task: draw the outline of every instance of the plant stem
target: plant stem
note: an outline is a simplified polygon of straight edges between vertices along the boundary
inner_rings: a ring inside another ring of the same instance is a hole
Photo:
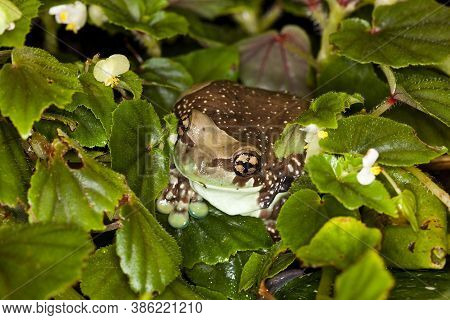
[[[53,16],[46,14],[42,14],[41,17],[40,17],[44,28],[46,32],[44,32],[44,48],[49,52],[54,55],[58,52],[58,38],[54,35],[57,35],[58,27],[58,25],[55,20]]]
[[[347,11],[336,2],[332,1],[333,2],[329,2],[329,9],[330,9],[328,18],[324,26],[322,34],[321,43],[321,47],[317,59],[320,65],[327,60],[331,52],[332,47],[329,41],[329,38],[332,33],[336,32],[340,23],[348,13]]]
[[[134,36],[139,43],[146,48],[146,53],[153,57],[160,57],[161,55],[161,49],[158,41],[149,35],[142,32],[136,31],[132,31],[133,36]]]
[[[383,175],[391,185],[395,191],[398,195],[401,194],[402,191],[401,190],[396,183],[388,173],[384,170],[382,170],[382,173]]]
[[[255,12],[255,10],[250,9],[246,9],[234,14],[233,17],[236,22],[249,34],[253,35],[258,33],[260,29],[257,12]]]
[[[259,30],[260,32],[264,31],[272,26],[275,21],[279,18],[283,11],[281,5],[278,3],[276,3],[261,17],[259,25]]]
[[[450,197],[448,193],[442,189],[436,184],[423,172],[417,168],[415,167],[407,167],[409,168],[404,168],[411,173],[422,183],[430,190],[433,195],[434,195],[440,200],[450,209]]]
[[[334,285],[334,281],[337,271],[332,267],[323,267],[322,270],[322,274],[319,285],[318,290],[316,297],[317,300],[328,300],[332,299],[332,290]]]
[[[391,98],[387,98],[380,104],[379,104],[371,114],[373,116],[379,116],[389,109],[393,104],[391,100]]]

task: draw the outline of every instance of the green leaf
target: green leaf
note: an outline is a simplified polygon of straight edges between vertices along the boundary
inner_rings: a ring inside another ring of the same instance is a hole
[[[306,133],[303,127],[298,124],[294,123],[290,123],[285,126],[282,133],[279,137],[275,142],[274,149],[276,157],[279,159],[287,158],[289,156],[293,154],[303,154],[305,149],[304,148],[306,144],[305,139]]]
[[[31,187],[28,194],[30,205],[30,221],[35,222],[40,221],[78,224],[85,230],[100,230],[104,229],[103,216],[105,212],[113,212],[121,199],[129,190],[122,176],[92,159],[83,150],[67,137],[62,137],[51,144],[51,152],[46,160],[41,160],[37,163],[36,170],[31,179]],[[79,163],[73,163],[65,159],[66,154],[73,152]]]
[[[382,183],[376,180],[368,185],[361,185],[356,178],[357,172],[351,162],[357,161],[358,165],[361,165],[361,160],[348,157],[344,158],[323,154],[309,158],[306,167],[311,179],[321,193],[330,193],[340,201],[343,205],[349,209],[356,209],[363,205],[376,210],[376,211],[390,215],[396,215],[396,210],[395,205]]]
[[[168,58],[152,58],[140,65],[143,72],[141,75],[145,82],[145,87],[144,92],[145,94],[155,107],[159,115],[170,113],[176,101],[181,94],[183,92],[192,86],[193,82],[192,78],[188,71],[183,66],[183,65]]]
[[[368,250],[379,247],[381,240],[381,233],[378,229],[366,227],[362,222],[350,217],[335,217],[326,222],[325,224],[312,239],[309,245],[304,246],[296,251],[296,255],[303,261],[303,265],[312,267],[333,266],[339,269],[345,269],[355,262]]]
[[[140,201],[133,196],[128,204],[124,205],[120,210],[120,214],[123,218],[123,227],[118,230],[116,239],[117,253],[120,258],[120,265],[125,274],[127,274],[130,280],[130,285],[133,290],[142,294],[148,294],[155,295],[162,292],[168,284],[178,277],[180,273],[179,266],[182,259],[180,251],[174,239],[162,228],[154,217],[143,205]]]
[[[104,147],[108,141],[108,137],[104,128],[101,122],[94,114],[91,110],[81,105],[72,112],[55,108],[51,108],[45,112],[44,117],[45,118],[35,123],[34,128],[40,133],[45,135],[47,139],[51,140],[58,137],[58,128],[65,132],[68,136],[76,140],[81,146],[90,148],[95,147]]]
[[[312,60],[310,50],[310,44],[308,36],[304,30],[297,26],[293,25],[287,25],[279,33],[273,30],[244,40],[239,44],[240,58],[240,76],[244,84],[248,86],[261,88],[276,91],[282,91],[286,90],[291,93],[300,96],[308,95],[310,91],[307,82],[309,66],[308,61]]]
[[[15,11],[15,15],[17,15],[17,8],[20,12],[20,17],[16,20],[13,21],[15,25],[13,30],[5,30],[3,34],[0,34],[0,47],[20,47],[24,44],[26,35],[29,33],[30,29],[31,20],[38,15],[38,9],[41,3],[37,0],[0,0],[0,10],[3,11],[4,10],[3,6],[5,6],[11,10]],[[12,4],[15,8],[10,5]]]
[[[0,203],[13,207],[19,202],[23,204],[27,204],[27,191],[31,175],[31,169],[21,144],[22,143],[21,139],[16,130],[6,119],[0,118]]]
[[[43,50],[29,47],[15,48],[11,53],[12,60],[12,64],[5,64],[0,71],[0,110],[4,116],[8,116],[24,139],[29,135],[34,121],[39,119],[44,109],[53,104],[62,108],[71,101],[73,94],[81,89],[80,85],[75,72],[60,63],[52,56]]]
[[[417,233],[408,225],[394,225],[385,227],[383,234],[383,238],[382,253],[388,264],[397,267],[409,269],[442,269],[445,265],[445,257],[447,249],[447,215],[448,211],[438,198],[433,195],[414,175],[400,168],[387,168],[388,173],[401,190],[406,189],[411,191],[415,196],[417,207],[416,215],[419,228]]]
[[[94,114],[101,122],[109,138],[111,133],[112,119],[112,114],[117,106],[114,100],[113,90],[95,79],[92,73],[82,73],[79,77],[82,87],[82,92],[76,93],[73,97],[72,103],[66,109],[73,112],[78,106],[83,105],[91,110]]]
[[[153,213],[154,201],[167,185],[169,181],[169,157],[158,147],[162,140],[162,131],[159,119],[153,108],[148,102],[141,100],[129,100],[121,103],[114,113],[113,127],[109,146],[110,146],[112,161],[112,168],[116,171],[124,174],[130,187]]]
[[[195,13],[204,18],[210,19],[214,19],[218,16],[232,13],[237,11],[249,1],[245,0],[219,0],[221,1],[213,0],[181,0],[171,3],[171,6],[177,8],[186,9]]]
[[[375,148],[379,153],[379,157],[377,161],[382,164],[394,166],[410,166],[416,164],[427,163],[432,159],[446,153],[447,149],[443,147],[433,147],[426,144],[417,138],[416,134],[412,128],[389,119],[363,115],[358,115],[339,120],[337,129],[327,131],[329,134],[328,138],[320,140],[320,146],[325,150],[329,152],[341,154],[354,154],[365,155],[369,148]]]
[[[129,71],[120,76],[120,81],[118,87],[126,90],[132,93],[135,100],[136,99],[140,99],[142,94],[143,88],[143,82],[141,78],[135,73],[131,71]]]
[[[51,297],[55,300],[85,300],[83,296],[79,293],[72,287],[71,287],[53,297]]]
[[[432,64],[442,62],[448,55],[448,50],[450,46],[450,35],[448,25],[450,17],[450,9],[444,5],[441,5],[434,1],[426,0],[410,0],[398,2],[389,6],[378,6],[374,8],[372,25],[366,21],[357,18],[347,19],[342,23],[339,31],[330,36],[330,41],[339,49],[341,54],[362,63],[373,62],[398,67],[414,65]]]
[[[183,265],[188,268],[192,268],[197,263],[202,262],[206,264],[215,264],[219,262],[227,261],[229,257],[239,251],[250,250],[254,250],[271,247],[272,242],[261,219],[241,216],[232,216],[222,213],[217,210],[213,209],[204,219],[192,219],[187,227],[182,229],[167,228],[174,236],[181,248],[183,255]],[[159,215],[158,217],[166,225],[167,215]]]
[[[414,108],[426,113],[446,124],[448,126],[450,126],[450,98],[448,93],[450,90],[450,81],[448,76],[423,68],[416,67],[412,68],[401,69],[393,72],[395,84],[391,83],[391,91],[394,98],[407,104]]]
[[[250,257],[251,252],[247,251],[244,252],[240,252],[230,258],[228,262],[220,263],[213,265],[209,265],[201,263],[197,264],[191,269],[185,270],[188,279],[196,285],[206,288],[213,291],[221,293],[228,298],[241,300],[254,298],[256,296],[252,293],[243,291],[239,291],[239,287],[240,279],[243,267]]]
[[[395,278],[396,284],[391,293],[389,298],[396,300],[427,300],[429,299],[450,300],[450,274],[448,266],[445,270],[425,271],[427,270],[414,271],[394,270],[392,271]]]
[[[238,75],[239,55],[237,49],[231,46],[226,47],[210,48],[193,51],[189,53],[175,58],[176,61],[182,64],[191,75],[193,79],[194,83],[199,83],[217,80],[237,80]]]
[[[337,277],[335,287],[335,298],[342,300],[375,300],[386,299],[390,290],[394,285],[394,279],[391,274],[387,271],[383,260],[375,251],[369,250],[361,259],[347,269]]]
[[[120,267],[120,260],[116,253],[116,249],[115,245],[111,245],[99,249],[90,257],[85,268],[84,268],[81,279],[81,288],[84,294],[95,300],[128,300],[137,299],[137,295],[131,290],[127,277],[122,271]]]
[[[450,131],[447,126],[443,123],[430,116],[426,115],[419,111],[403,104],[396,106],[382,115],[398,122],[404,123],[412,127],[416,132],[418,137],[427,144],[435,146],[445,146],[448,150],[450,147]]]
[[[149,34],[157,40],[173,37],[178,34],[186,34],[188,26],[187,21],[181,16],[171,12],[160,11],[168,5],[167,0],[156,0],[152,1],[140,0],[112,0],[108,1],[100,0],[87,0],[86,2],[90,4],[95,4],[101,6],[110,21],[127,29],[141,31]]]
[[[308,189],[303,189],[291,195],[281,209],[277,222],[277,228],[283,241],[284,245],[294,251],[298,250],[302,246],[308,244],[319,229],[328,221],[330,217],[339,216],[347,216],[355,214],[344,207],[332,197],[326,195],[322,200],[317,193]]]
[[[372,64],[360,64],[341,56],[331,56],[324,64],[319,74],[317,81],[317,94],[324,94],[330,91],[345,92],[349,94],[360,93],[364,98],[365,108],[372,108],[378,104],[389,95],[389,89],[386,83],[379,79]]]
[[[288,281],[280,281],[280,284],[277,283],[272,285],[275,288],[271,288],[271,290],[276,299],[283,300],[314,300],[316,297],[317,290],[319,286],[320,277],[322,272],[316,271],[310,273],[302,274],[294,278],[287,277]]]
[[[402,193],[393,198],[393,199],[397,206],[399,210],[403,215],[407,219],[411,225],[412,229],[417,232],[419,229],[416,214],[416,202],[415,195],[411,191],[406,189],[402,191]]]
[[[10,227],[6,226],[0,228],[0,280],[0,298],[5,299],[46,299],[63,291],[80,278],[81,274],[82,262],[93,248],[92,243],[88,234],[76,228],[54,224],[48,225],[34,225],[23,224]]]
[[[310,124],[314,124],[321,128],[337,128],[338,126],[337,120],[345,110],[353,104],[360,103],[364,103],[364,99],[361,95],[357,94],[350,95],[346,93],[330,92],[324,94],[313,100],[309,107],[309,109],[302,113],[296,121],[301,125],[306,126]]]
[[[204,298],[196,292],[194,288],[193,288],[184,281],[180,279],[176,279],[168,286],[166,288],[162,294],[156,297],[156,300],[203,300]]]

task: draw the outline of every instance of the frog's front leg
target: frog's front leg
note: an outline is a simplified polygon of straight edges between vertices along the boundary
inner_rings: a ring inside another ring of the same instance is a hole
[[[191,187],[189,180],[178,172],[178,171],[175,167],[170,170],[170,178],[169,185],[163,192],[156,203],[156,208],[160,213],[169,214],[168,221],[171,226],[175,228],[185,228],[189,223],[189,216],[196,218],[202,218],[206,216],[209,210],[207,204]]]

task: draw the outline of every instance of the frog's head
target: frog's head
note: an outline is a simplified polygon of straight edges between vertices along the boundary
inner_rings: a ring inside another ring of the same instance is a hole
[[[190,180],[197,192],[222,211],[224,206],[230,206],[230,201],[237,200],[233,204],[235,210],[228,214],[244,214],[269,207],[276,195],[288,189],[292,180],[301,173],[302,163],[302,155],[297,155],[287,159],[277,160],[273,150],[274,144],[288,122],[292,121],[306,107],[304,102],[291,95],[250,88],[228,81],[216,81],[193,89],[181,98],[175,108],[175,113],[179,121],[177,142],[175,148],[175,163],[179,171]]]

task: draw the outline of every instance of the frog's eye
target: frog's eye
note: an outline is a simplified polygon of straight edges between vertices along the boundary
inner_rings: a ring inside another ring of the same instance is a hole
[[[255,153],[251,152],[241,152],[235,156],[233,160],[233,164],[234,172],[239,176],[249,176],[254,174],[260,170],[260,156]]]

